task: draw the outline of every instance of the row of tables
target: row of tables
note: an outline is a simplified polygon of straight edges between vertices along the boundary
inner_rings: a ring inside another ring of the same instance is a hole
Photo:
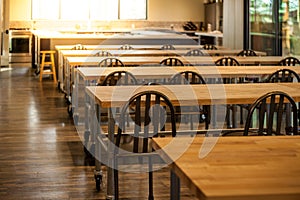
[[[93,86],[98,79],[104,77],[111,72],[120,69],[131,72],[139,79],[145,80],[150,79],[163,79],[168,78],[178,72],[185,70],[197,71],[208,79],[231,77],[231,78],[261,76],[271,74],[283,66],[275,66],[283,57],[260,56],[256,57],[235,57],[242,64],[250,64],[254,66],[199,66],[169,67],[163,66],[159,67],[139,66],[140,65],[160,62],[165,56],[122,56],[118,57],[127,65],[134,65],[139,67],[105,68],[90,67],[97,65],[102,57],[71,56],[61,51],[64,72],[68,72],[69,76],[65,77],[67,84],[67,88],[71,88],[71,82],[74,81],[72,104],[77,128],[84,133],[84,141],[89,136],[92,143],[96,145],[95,158],[101,158],[101,150],[106,149],[105,153],[112,159],[113,154],[100,136],[104,134],[102,129],[97,126],[97,110],[108,108],[108,137],[112,142],[114,133],[114,120],[109,108],[122,106],[135,93],[145,90],[156,90],[164,93],[174,105],[189,105],[193,104],[206,105],[243,104],[249,104],[262,95],[275,89],[286,92],[299,102],[300,98],[300,83],[278,83],[232,84],[184,85],[122,86]],[[277,199],[299,199],[300,193],[300,174],[296,167],[291,167],[289,173],[279,169],[283,166],[288,166],[293,163],[299,166],[299,152],[296,147],[300,146],[300,138],[287,136],[283,138],[263,137],[250,137],[246,140],[238,137],[223,138],[211,137],[177,138],[154,139],[153,147],[159,151],[163,159],[167,162],[172,161],[170,165],[172,181],[171,199],[176,200],[180,198],[179,176],[181,181],[185,182],[194,194],[200,199],[266,199],[270,198]],[[172,158],[172,152],[166,151],[165,146],[174,142],[175,149],[179,149],[177,144],[189,144],[188,151],[184,152],[179,160]],[[181,57],[185,63],[211,63],[223,56],[205,57]],[[113,198],[113,182],[112,169],[108,166],[107,185],[107,198]],[[214,144],[214,148],[206,156],[199,158],[199,149],[205,144]],[[100,174],[101,162],[97,160],[94,174]],[[300,67],[283,67],[289,68],[300,74]],[[282,160],[283,165],[277,164],[276,159]],[[261,159],[254,159],[257,154],[261,154]],[[257,177],[257,181],[252,177]]]

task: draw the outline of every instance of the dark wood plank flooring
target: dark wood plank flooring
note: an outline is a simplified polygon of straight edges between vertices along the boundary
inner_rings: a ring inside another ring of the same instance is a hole
[[[97,192],[95,188],[95,184],[93,172],[94,168],[90,163],[83,151],[83,147],[72,120],[67,113],[67,105],[63,93],[59,92],[55,83],[50,79],[46,77],[40,83],[32,68],[2,68],[0,74],[0,199],[74,199],[105,199],[105,183],[102,190]],[[121,199],[147,199],[147,180],[146,175],[134,174],[120,174],[120,187]],[[155,199],[162,200],[169,199],[169,172],[167,168],[154,173],[154,183]],[[182,189],[182,199],[195,199],[184,186]]]

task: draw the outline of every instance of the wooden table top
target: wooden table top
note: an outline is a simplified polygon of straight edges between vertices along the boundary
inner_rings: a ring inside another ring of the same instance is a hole
[[[147,90],[151,90],[158,91],[166,95],[175,106],[197,105],[196,104],[202,105],[223,104],[252,104],[257,99],[268,92],[276,90],[285,92],[292,97],[293,97],[296,102],[300,102],[300,83],[250,83],[246,84],[216,84],[194,85],[162,85],[140,86],[142,85],[134,86],[89,86],[85,88],[88,95],[95,99],[96,103],[103,107],[118,107],[123,105],[128,101],[130,97],[139,92]]]
[[[285,57],[279,56],[258,56],[246,57],[234,56],[235,59],[241,64],[257,64],[272,65],[279,64],[277,63]],[[125,65],[136,65],[151,64],[155,64],[160,63],[163,59],[168,57],[162,56],[151,56],[153,57],[147,56],[123,56],[125,57],[122,56],[118,57]],[[190,57],[179,57],[185,65],[186,64],[207,64],[214,65],[215,61],[216,61],[224,56],[192,56]],[[72,66],[81,65],[96,65],[102,60],[107,57],[66,57],[67,62]]]
[[[216,139],[211,137],[198,137],[157,138],[153,138],[153,146],[158,152],[165,161],[168,162],[171,169],[180,179],[199,199],[210,200],[265,200],[269,199],[276,200],[292,200],[300,199],[300,136],[251,136],[245,137],[242,136],[238,137],[219,137],[215,145],[207,156],[203,158],[199,157],[200,148],[205,149],[204,143]]]
[[[97,45],[83,45],[86,49],[91,50],[107,50],[112,49],[116,50],[120,48],[123,45],[104,45],[101,44]],[[161,47],[164,45],[129,45],[135,49],[144,49],[142,50],[149,49],[147,50],[152,49],[156,50],[161,49]],[[189,49],[202,48],[203,46],[204,45],[199,45],[195,43],[195,45],[172,45],[176,48],[174,49]],[[76,44],[72,45],[56,45],[55,48],[57,50],[69,50],[73,48]],[[222,46],[217,46],[218,49],[229,49]]]
[[[140,50],[133,49],[135,50],[106,50],[109,52],[113,55],[116,56],[184,56],[189,50],[185,49],[171,50],[162,50],[156,49],[158,50],[152,49],[144,50],[138,49]],[[59,50],[63,57],[64,56],[92,56],[98,52],[100,51],[98,50]],[[202,52],[206,55],[217,55],[215,54],[222,55],[232,55],[234,56],[238,54],[241,50],[236,50],[225,49],[221,50],[202,50]],[[265,56],[267,54],[264,52],[255,52],[259,55]]]
[[[140,78],[166,78],[170,77],[179,72],[188,70],[189,71],[194,71],[200,74],[205,78],[230,77],[250,77],[258,75],[258,76],[271,74],[276,71],[284,68],[293,70],[300,75],[300,67],[290,66],[244,66],[195,66],[173,67],[162,66],[160,67],[149,67],[151,66],[144,67],[140,67],[105,67],[84,67],[76,68],[77,72],[86,80],[93,80],[105,76],[114,71],[122,70],[131,72],[135,77]]]

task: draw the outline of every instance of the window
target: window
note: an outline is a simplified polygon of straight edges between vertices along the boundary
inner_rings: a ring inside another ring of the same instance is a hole
[[[146,19],[147,1],[145,0],[120,0],[120,19]]]
[[[134,19],[138,20],[147,18],[147,0],[50,0],[32,0],[32,20],[38,19],[55,20],[59,19],[64,20],[105,20],[130,19]]]
[[[117,20],[118,18],[118,0],[91,0],[90,15],[90,19],[93,20]]]
[[[46,0],[32,0],[32,19],[41,19],[45,20],[46,19],[51,20],[55,20],[59,19],[59,0],[50,0],[52,1]]]

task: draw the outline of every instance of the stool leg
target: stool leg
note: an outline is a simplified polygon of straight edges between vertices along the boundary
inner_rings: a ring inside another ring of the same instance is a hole
[[[40,81],[42,81],[44,69],[45,61],[45,53],[42,54],[42,59],[40,67]]]
[[[56,77],[56,73],[55,62],[54,55],[55,54],[51,53],[51,63],[52,67],[53,79],[56,84],[57,81]]]

